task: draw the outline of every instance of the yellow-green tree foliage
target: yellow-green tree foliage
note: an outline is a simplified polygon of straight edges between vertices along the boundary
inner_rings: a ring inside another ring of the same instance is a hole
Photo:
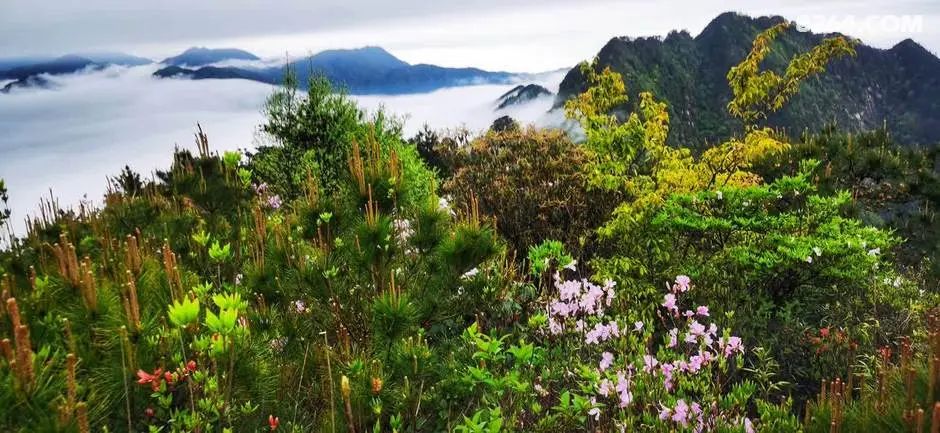
[[[611,220],[599,230],[602,237],[635,245],[643,232],[647,218],[669,195],[729,187],[745,187],[762,183],[761,177],[750,170],[753,164],[762,158],[785,150],[789,145],[784,138],[766,126],[759,126],[757,122],[783,107],[787,100],[798,92],[801,81],[824,71],[827,64],[834,58],[854,54],[853,42],[841,37],[828,38],[814,48],[791,59],[783,76],[773,71],[760,69],[761,63],[770,51],[775,38],[790,27],[790,23],[781,23],[768,29],[756,37],[750,52],[742,62],[730,70],[727,76],[733,97],[727,108],[731,115],[742,120],[745,126],[743,137],[733,137],[705,151],[696,158],[687,147],[670,147],[666,143],[669,127],[669,118],[665,103],[658,101],[648,92],[641,93],[637,111],[629,114],[622,122],[613,112],[628,102],[627,90],[621,76],[608,67],[598,72],[597,60],[582,63],[581,69],[590,86],[588,90],[567,102],[565,106],[567,116],[578,121],[586,134],[585,146],[592,159],[587,168],[591,187],[621,192],[625,199],[614,212]],[[632,269],[637,276],[648,274],[649,269],[634,258],[620,257],[612,259],[621,270]],[[649,254],[650,244],[643,248]]]

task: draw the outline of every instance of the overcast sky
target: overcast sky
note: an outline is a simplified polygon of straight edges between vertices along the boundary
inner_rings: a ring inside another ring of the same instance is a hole
[[[805,22],[816,31],[841,31],[863,39],[866,43],[886,48],[909,36],[935,53],[940,51],[940,2],[920,0],[858,0],[722,1],[668,0],[651,2],[596,0],[446,0],[430,1],[408,0],[197,0],[1,0],[0,5],[0,57],[27,55],[52,55],[93,50],[118,50],[159,59],[195,45],[214,47],[232,46],[247,49],[263,57],[301,56],[324,49],[379,45],[410,63],[424,62],[448,66],[476,66],[493,70],[540,71],[569,66],[592,56],[612,36],[662,35],[673,29],[686,29],[696,35],[718,12],[733,10],[755,15],[778,14]]]

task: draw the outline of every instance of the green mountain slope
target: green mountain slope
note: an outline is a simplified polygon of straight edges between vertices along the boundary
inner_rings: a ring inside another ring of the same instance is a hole
[[[609,66],[624,77],[632,96],[643,90],[652,92],[657,98],[668,101],[672,127],[670,137],[671,143],[699,147],[717,141],[740,129],[740,124],[730,117],[724,108],[732,96],[725,77],[727,71],[745,57],[755,36],[761,31],[785,19],[779,16],[754,18],[729,12],[718,16],[697,36],[693,37],[687,32],[672,32],[664,38],[613,38],[597,54],[600,66]],[[848,131],[869,130],[885,125],[899,143],[933,144],[940,142],[940,59],[909,38],[886,51],[859,43],[856,57],[841,59],[830,65],[827,73],[806,82],[799,93],[784,110],[771,117],[770,124],[796,135],[805,129],[816,130],[832,123]],[[775,50],[765,63],[764,67],[780,70],[794,53],[805,51],[829,35],[801,31],[795,28],[788,31],[775,42]],[[556,100],[556,108],[587,86],[578,68],[573,68],[562,81]]]

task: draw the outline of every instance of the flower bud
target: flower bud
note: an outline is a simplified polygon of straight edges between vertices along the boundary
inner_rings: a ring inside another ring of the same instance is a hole
[[[347,376],[343,375],[341,378],[341,392],[343,397],[345,398],[349,398],[351,393],[351,390],[349,380]]]

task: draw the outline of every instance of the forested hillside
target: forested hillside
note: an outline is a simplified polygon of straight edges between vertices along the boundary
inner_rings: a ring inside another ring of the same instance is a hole
[[[880,128],[885,125],[896,141],[903,144],[934,145],[940,141],[940,59],[909,38],[886,50],[877,49],[859,43],[854,57],[835,60],[828,68],[828,73],[804,82],[800,93],[782,110],[771,115],[769,124],[783,129],[794,137],[807,130],[815,132],[832,123],[848,133]],[[754,18],[730,12],[718,16],[699,34],[694,37],[687,32],[672,32],[665,38],[613,38],[597,53],[600,67],[608,66],[623,76],[628,88],[652,93],[658,98],[668,102],[672,129],[669,143],[701,148],[741,129],[742,125],[723,109],[733,97],[723,77],[748,52],[751,42],[759,32],[773,24],[785,21],[783,17],[766,17]],[[775,52],[766,58],[766,68],[780,72],[794,54],[805,51],[831,35],[817,34],[791,27],[777,41]],[[556,106],[585,90],[588,84],[577,67],[566,75],[559,89]]]

